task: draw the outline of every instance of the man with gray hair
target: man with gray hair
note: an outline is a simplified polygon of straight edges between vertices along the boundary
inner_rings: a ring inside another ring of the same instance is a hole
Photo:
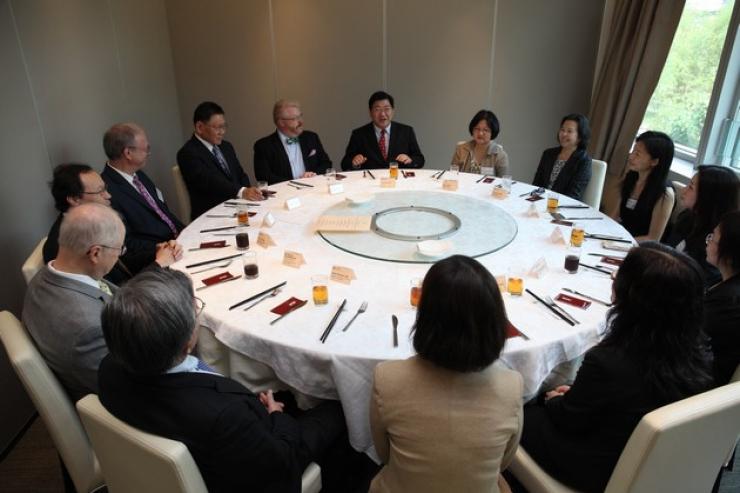
[[[300,492],[302,472],[310,462],[318,462],[322,469],[322,492],[354,492],[351,457],[360,455],[349,448],[343,414],[338,401],[327,401],[293,418],[270,391],[256,395],[240,384],[215,372],[191,354],[197,342],[198,318],[204,307],[203,302],[194,296],[191,280],[183,272],[159,269],[144,272],[119,289],[102,314],[102,328],[110,353],[101,363],[99,373],[101,403],[114,415],[133,426],[148,432],[184,442],[198,466],[209,491]]]
[[[128,252],[121,260],[133,275],[155,260],[164,267],[169,265],[182,256],[182,248],[175,240],[185,225],[170,211],[161,192],[154,183],[142,170],[150,153],[150,145],[146,134],[140,126],[133,123],[120,123],[112,126],[104,135],[103,145],[108,161],[101,175],[111,196],[111,206],[120,213],[126,228],[126,244]],[[170,255],[166,262],[161,262],[163,256],[158,254],[164,250],[170,250]]]
[[[103,279],[116,263],[120,255],[125,252],[124,240],[125,228],[117,213],[107,206],[95,203],[85,203],[70,209],[64,216],[60,227],[58,255],[42,268],[29,284],[24,301],[22,320],[47,363],[58,377],[72,399],[76,400],[90,392],[97,393],[97,370],[100,362],[107,351],[100,324],[100,315],[105,303],[109,301],[116,287]]]
[[[275,103],[273,110],[273,120],[277,128],[275,132],[258,140],[254,145],[254,167],[257,180],[267,181],[269,184],[300,178],[313,176],[324,173],[326,169],[332,167],[332,162],[325,151],[317,134],[303,129],[303,117],[299,102],[281,99]]]

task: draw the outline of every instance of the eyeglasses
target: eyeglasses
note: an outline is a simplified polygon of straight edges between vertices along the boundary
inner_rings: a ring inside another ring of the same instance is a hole
[[[201,299],[197,297],[193,297],[194,301],[195,311],[196,318],[200,316],[204,310],[206,305],[206,303]]]
[[[715,242],[713,233],[709,233],[706,237],[705,240],[705,244],[708,245],[711,243]]]
[[[81,192],[81,194],[100,195],[106,193],[108,190],[106,185],[103,185],[103,186],[100,190],[96,191],[85,191]]]
[[[214,131],[219,133],[222,132],[226,132],[228,128],[228,125],[226,124],[221,125],[217,126],[209,124],[204,124],[208,127]]]
[[[303,115],[301,114],[298,115],[293,117],[283,117],[279,118],[280,120],[285,121],[302,121],[303,119]]]
[[[123,256],[127,252],[127,248],[124,244],[120,247],[115,247],[104,245],[99,244],[95,245],[91,245],[90,250],[88,250],[88,254],[92,248],[92,247],[96,246],[107,249],[116,250],[120,251],[119,256]]]

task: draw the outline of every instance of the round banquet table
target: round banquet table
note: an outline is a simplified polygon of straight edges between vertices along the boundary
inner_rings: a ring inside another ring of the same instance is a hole
[[[517,230],[513,240],[500,249],[476,258],[494,275],[505,274],[512,266],[527,272],[541,258],[547,265],[538,275],[525,274],[524,285],[538,295],[555,297],[565,286],[606,301],[612,296],[610,275],[581,267],[576,275],[568,274],[563,267],[571,228],[552,224],[550,215],[545,212],[547,199],[534,202],[539,215],[531,215],[530,202],[519,196],[535,188],[530,185],[515,182],[507,199],[493,198],[492,189],[500,180],[490,183],[479,182],[481,175],[459,173],[457,191],[442,191],[442,181],[451,178],[449,171],[438,181],[431,176],[438,170],[415,170],[416,177],[398,177],[395,188],[381,188],[380,179],[388,176],[388,170],[373,170],[376,180],[357,172],[343,172],[343,193],[330,194],[325,176],[297,180],[314,186],[297,189],[286,182],[270,186],[276,194],[252,208],[257,214],[249,219],[250,250],[258,253],[259,277],[253,280],[239,279],[196,291],[196,295],[206,302],[200,335],[206,361],[256,392],[281,382],[306,395],[342,401],[352,446],[374,457],[368,414],[374,367],[381,361],[407,358],[415,354],[410,336],[416,312],[409,302],[410,280],[423,277],[432,263],[400,263],[362,257],[333,246],[315,231],[317,218],[355,193],[400,194],[410,191],[429,191],[464,195],[472,200],[493,203],[513,218]],[[571,327],[528,294],[516,296],[503,293],[508,318],[527,338],[509,337],[498,364],[503,364],[523,375],[525,397],[533,396],[547,375],[559,364],[577,358],[601,339],[607,307],[594,302],[585,310],[561,304],[580,323]],[[236,218],[207,216],[231,216],[236,210],[223,203],[192,222],[177,239],[185,246],[185,257],[172,267],[190,273],[199,269],[184,266],[237,253],[233,230],[204,233],[200,230],[236,225]],[[334,265],[353,268],[356,278],[350,285],[329,281],[329,304],[315,307],[311,299],[311,275],[329,274]],[[597,217],[601,219],[583,221],[587,234],[603,234],[632,239],[622,226],[596,210],[590,209],[561,209],[566,217]],[[284,290],[247,311],[228,307],[285,280]],[[309,302],[273,325],[271,309],[292,296]],[[597,266],[601,257],[587,255],[596,252],[620,256],[625,254],[603,250],[601,240],[585,239],[580,261]],[[238,257],[229,266],[191,275],[195,288],[203,286],[202,279],[228,270],[233,275],[243,274],[241,261]],[[298,268],[282,264],[285,250],[301,252],[306,262]],[[319,338],[345,297],[347,302],[325,344]],[[224,248],[189,251],[204,242],[226,239],[228,246]],[[357,317],[348,331],[341,331],[364,300],[368,302],[367,311]],[[276,245],[266,248],[256,245],[259,231],[268,233]],[[393,347],[391,315],[399,317],[399,345]],[[560,228],[566,242],[553,242],[552,235],[555,228]],[[297,197],[301,206],[288,211],[285,200]],[[577,201],[561,195],[559,205],[578,205]],[[276,219],[270,228],[262,223],[268,211]]]

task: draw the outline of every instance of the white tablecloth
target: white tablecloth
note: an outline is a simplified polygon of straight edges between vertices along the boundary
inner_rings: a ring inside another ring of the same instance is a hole
[[[368,409],[374,365],[385,360],[406,358],[414,354],[409,336],[416,312],[409,304],[409,283],[412,278],[422,278],[430,265],[400,264],[362,258],[330,246],[314,230],[315,220],[324,210],[354,192],[387,192],[378,180],[388,172],[377,169],[375,181],[359,172],[344,173],[348,177],[341,181],[346,193],[329,195],[324,177],[299,180],[316,186],[298,190],[285,183],[271,186],[278,194],[253,209],[259,214],[250,219],[249,233],[252,250],[258,253],[260,274],[258,279],[233,281],[196,292],[207,303],[203,322],[221,343],[235,353],[222,360],[221,369],[257,392],[272,384],[262,371],[240,371],[238,361],[244,357],[266,364],[281,381],[303,393],[321,398],[340,399],[345,410],[351,443],[358,450],[373,453],[368,418]],[[525,286],[541,296],[557,296],[561,287],[569,287],[609,301],[612,286],[608,275],[582,269],[573,276],[562,269],[567,245],[554,243],[549,239],[556,225],[550,223],[551,217],[545,213],[546,200],[535,202],[541,217],[530,217],[526,213],[531,203],[518,196],[534,187],[516,182],[509,197],[501,201],[490,195],[494,184],[475,183],[481,175],[459,174],[459,193],[485,201],[492,201],[512,215],[518,224],[518,233],[514,241],[501,250],[477,259],[494,274],[505,273],[512,264],[527,269],[540,257],[548,264],[542,277],[525,277]],[[563,305],[581,324],[570,327],[525,293],[521,298],[503,294],[510,321],[531,339],[509,338],[500,361],[523,375],[525,395],[532,396],[554,366],[580,356],[600,339],[607,307],[594,303],[586,310]],[[173,267],[185,270],[184,265],[235,253],[235,247],[187,252],[202,241],[225,239],[233,246],[235,238],[199,233],[201,229],[235,224],[235,218],[209,218],[203,215],[185,229],[178,240],[186,246],[185,258]],[[333,265],[352,267],[358,278],[349,285],[329,282],[330,302],[324,306],[312,305],[310,279],[313,274],[329,274]],[[566,217],[604,217],[600,220],[584,221],[587,233],[601,233],[630,238],[627,232],[617,223],[593,209],[563,209]],[[397,180],[396,194],[408,190],[441,190],[442,182],[430,178],[434,170],[416,170],[416,177]],[[230,305],[283,281],[288,281],[282,293],[248,311],[227,309]],[[273,326],[268,323],[276,317],[269,310],[292,295],[310,302]],[[325,344],[318,340],[342,299],[347,298],[346,308]],[[581,260],[596,266],[600,257],[588,256],[588,252],[604,252],[599,240],[585,240]],[[297,269],[282,264],[285,249],[301,252],[307,263]],[[267,249],[255,245],[259,230],[269,233],[278,245]],[[367,312],[359,316],[347,332],[340,331],[364,300],[368,301]],[[399,348],[392,345],[391,313],[399,317]],[[290,211],[285,208],[285,199],[298,196],[302,206]],[[192,276],[196,287],[203,285],[199,280],[227,269],[218,269]],[[277,222],[271,227],[260,227],[266,212],[271,211]],[[234,275],[242,274],[241,260],[237,259],[227,268]],[[236,209],[218,206],[207,214],[232,214]],[[567,243],[571,228],[560,226]],[[561,205],[578,203],[561,195]]]

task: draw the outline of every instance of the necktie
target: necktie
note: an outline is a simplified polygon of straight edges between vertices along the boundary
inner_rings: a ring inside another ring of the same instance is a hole
[[[378,142],[381,154],[384,160],[387,160],[387,155],[386,134],[386,130],[382,128],[381,132],[380,137]]]
[[[292,144],[296,144],[299,142],[298,137],[292,137],[286,139],[286,144],[290,145]]]
[[[99,286],[101,290],[102,291],[107,294],[107,295],[112,296],[112,292],[109,286],[102,280],[99,281]]]
[[[160,208],[143,184],[136,175],[134,175],[133,182],[134,185],[150,207],[167,225],[172,232],[174,236],[177,236],[177,228],[171,220]]]
[[[198,361],[196,368],[196,370],[206,372],[217,374],[218,374],[218,372],[206,363],[200,359],[198,357],[197,361]]]
[[[229,170],[229,167],[222,153],[218,147],[214,145],[213,148],[213,153],[222,169],[226,175],[230,178],[231,174]]]

